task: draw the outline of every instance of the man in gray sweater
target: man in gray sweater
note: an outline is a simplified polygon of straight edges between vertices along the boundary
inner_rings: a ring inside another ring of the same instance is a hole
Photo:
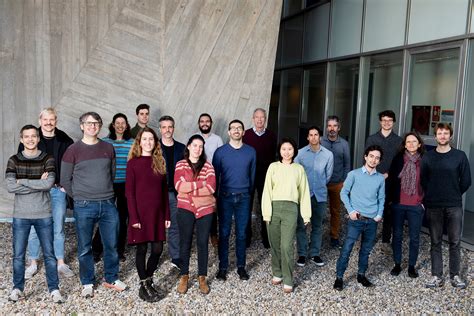
[[[13,288],[8,299],[15,302],[25,298],[24,292],[25,277],[25,254],[31,227],[34,227],[43,249],[48,288],[53,302],[60,303],[64,301],[58,287],[59,281],[56,267],[57,263],[53,248],[53,224],[51,210],[50,190],[54,183],[55,177],[54,159],[37,148],[40,140],[39,132],[34,125],[25,125],[20,132],[20,140],[24,147],[24,150],[13,156],[8,161],[6,171],[6,183],[8,192],[15,193],[13,219]]]

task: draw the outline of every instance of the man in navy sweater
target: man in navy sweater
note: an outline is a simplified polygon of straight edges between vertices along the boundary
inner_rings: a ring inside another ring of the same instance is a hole
[[[215,170],[218,191],[219,241],[218,249],[219,257],[219,269],[216,278],[225,282],[228,268],[229,242],[233,215],[235,220],[237,272],[241,280],[248,280],[249,276],[245,269],[246,263],[246,233],[249,217],[249,209],[251,201],[251,193],[254,189],[255,174],[256,166],[256,154],[255,149],[250,146],[243,143],[242,138],[244,134],[244,124],[239,120],[234,120],[229,123],[228,130],[228,134],[230,138],[229,143],[218,148],[214,154],[212,163]]]
[[[460,276],[460,247],[463,211],[462,206],[462,196],[471,185],[471,178],[469,162],[464,152],[451,147],[450,142],[453,130],[449,124],[438,123],[435,128],[435,138],[438,146],[423,156],[421,168],[421,182],[424,192],[424,202],[427,212],[431,241],[432,278],[425,286],[429,288],[443,287],[444,281],[443,277],[442,246],[443,227],[446,222],[447,233],[449,244],[449,267],[452,286],[465,289],[466,285]]]

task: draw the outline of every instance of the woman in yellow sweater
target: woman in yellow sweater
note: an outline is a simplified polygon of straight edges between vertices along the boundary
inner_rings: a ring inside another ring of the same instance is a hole
[[[294,251],[293,242],[296,231],[298,215],[298,205],[305,224],[310,221],[311,213],[310,194],[306,174],[303,167],[297,163],[293,162],[298,150],[295,141],[289,138],[283,138],[278,147],[278,161],[271,164],[267,171],[263,193],[262,202],[262,212],[263,218],[267,225],[268,235],[271,248],[272,259],[271,260],[273,277],[271,282],[275,285],[283,284],[283,291],[290,294],[293,290]]]

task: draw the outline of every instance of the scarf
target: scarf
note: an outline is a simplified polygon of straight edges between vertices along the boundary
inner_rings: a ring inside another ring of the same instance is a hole
[[[421,158],[420,152],[413,155],[406,151],[405,150],[404,157],[404,164],[403,168],[398,177],[401,179],[401,189],[406,195],[412,196],[416,194],[418,179],[417,180],[416,166]]]

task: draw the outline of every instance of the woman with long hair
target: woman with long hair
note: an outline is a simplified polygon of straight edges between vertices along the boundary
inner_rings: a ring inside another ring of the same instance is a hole
[[[184,153],[184,159],[177,162],[174,177],[175,188],[178,192],[177,201],[178,212],[177,217],[177,221],[179,229],[180,243],[180,278],[177,290],[180,294],[184,294],[188,291],[189,269],[189,265],[194,227],[196,227],[196,234],[198,254],[198,270],[199,288],[201,293],[208,294],[210,290],[206,280],[208,264],[208,242],[216,201],[213,194],[215,192],[216,184],[215,174],[213,166],[207,161],[204,146],[205,141],[201,135],[192,135],[188,141]]]
[[[127,158],[134,140],[131,136],[130,132],[131,128],[126,115],[122,113],[118,113],[113,116],[112,121],[109,126],[109,135],[101,140],[108,142],[113,145],[116,156],[116,167],[115,176],[113,181],[113,185],[116,201],[116,205],[119,215],[119,232],[117,248],[118,256],[121,261],[125,261],[125,251],[127,232],[128,209],[125,194],[125,187]],[[99,261],[102,251],[102,244],[99,229],[97,229],[93,241],[93,253],[95,261]]]
[[[165,164],[158,137],[152,128],[145,127],[138,134],[129,153],[126,174],[126,194],[129,212],[128,239],[129,244],[136,245],[136,266],[140,280],[139,297],[145,301],[152,302],[159,300],[158,293],[153,282],[153,275],[158,265],[159,259],[163,250],[163,244],[166,239],[166,230],[170,225],[170,214]],[[150,244],[151,252],[146,261],[147,249]]]
[[[393,237],[392,241],[393,255],[395,266],[391,271],[391,275],[398,276],[402,270],[401,266],[402,252],[403,230],[405,219],[408,221],[409,237],[409,247],[408,276],[412,278],[418,277],[418,273],[415,268],[419,251],[419,238],[424,212],[424,208],[422,204],[423,196],[420,180],[421,161],[424,151],[424,146],[422,138],[415,132],[410,132],[404,135],[402,145],[399,153],[394,157],[389,171],[387,196],[389,204],[391,202],[393,221]]]
[[[290,294],[293,290],[293,281],[294,255],[293,242],[296,232],[298,216],[298,212],[300,212],[305,225],[310,221],[311,215],[311,206],[309,189],[307,177],[304,168],[300,164],[293,162],[298,152],[295,141],[289,138],[283,138],[278,147],[278,162],[271,163],[267,171],[263,190],[262,205],[262,213],[264,221],[266,222],[272,257],[271,261],[273,277],[271,281],[273,285],[280,285],[283,281],[283,291]]]

